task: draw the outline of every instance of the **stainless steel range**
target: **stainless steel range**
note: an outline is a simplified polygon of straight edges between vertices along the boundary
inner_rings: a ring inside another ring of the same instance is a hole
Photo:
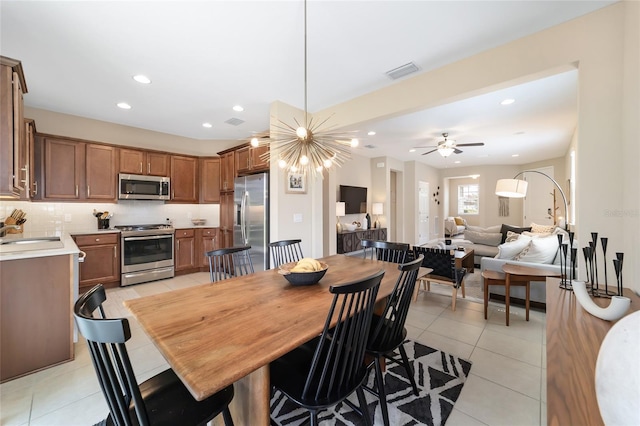
[[[121,285],[123,286],[174,277],[174,229],[169,225],[157,224],[159,225],[138,225],[116,226],[121,232]]]

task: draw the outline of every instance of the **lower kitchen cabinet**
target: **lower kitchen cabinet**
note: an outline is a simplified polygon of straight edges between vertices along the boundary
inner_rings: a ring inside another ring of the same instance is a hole
[[[120,252],[119,247],[120,235],[117,233],[101,233],[97,234],[77,235],[73,237],[79,249],[86,254],[84,258],[84,262],[80,263],[79,270],[80,275],[79,284],[80,295],[95,285],[101,283],[106,287],[114,287],[120,285]]]
[[[221,248],[220,241],[220,234],[218,228],[204,228],[200,229],[196,229],[200,237],[201,244],[199,245],[200,249],[201,257],[201,262],[200,267],[206,268],[203,270],[209,271],[209,265],[208,258],[206,255],[207,252]]]
[[[55,365],[72,360],[74,356],[73,347],[73,318],[71,314],[73,299],[73,281],[74,255],[62,255],[1,261],[0,273],[0,383],[12,379]]]
[[[196,237],[194,229],[177,229],[175,232],[175,252],[174,263],[176,275],[178,272],[187,273],[196,272],[199,268],[200,265],[199,258],[196,254]]]

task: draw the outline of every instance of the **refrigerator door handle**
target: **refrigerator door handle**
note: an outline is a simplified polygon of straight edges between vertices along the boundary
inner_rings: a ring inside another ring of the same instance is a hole
[[[247,211],[249,207],[250,203],[250,195],[248,190],[245,194],[245,202],[244,217],[243,221],[244,225],[244,233],[245,239],[244,244],[247,245],[249,244],[249,233],[250,227],[249,227]]]
[[[248,191],[244,191],[241,203],[241,221],[240,226],[242,239],[244,245],[248,245],[248,228],[246,212],[248,201],[249,196]]]

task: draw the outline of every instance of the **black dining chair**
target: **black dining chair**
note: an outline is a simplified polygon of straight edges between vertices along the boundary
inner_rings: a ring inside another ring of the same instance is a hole
[[[330,286],[329,291],[334,297],[321,335],[284,355],[270,364],[270,374],[271,384],[293,402],[309,411],[312,426],[318,425],[318,411],[335,405],[340,402],[344,402],[363,416],[366,425],[371,424],[363,390],[363,383],[367,377],[368,367],[365,363],[365,352],[375,303],[380,283],[384,274],[382,270],[364,279],[337,286]],[[346,399],[354,392],[358,395],[359,408]]]
[[[422,265],[423,267],[432,269],[432,272],[420,278],[420,284],[426,284],[427,290],[430,290],[430,283],[433,282],[452,286],[452,310],[455,312],[458,288],[462,290],[462,296],[465,297],[464,278],[466,274],[466,268],[457,268],[455,264],[455,251],[453,250],[430,248],[415,246],[413,248],[414,256],[422,255],[424,257]],[[415,299],[417,299],[419,289],[415,293]]]
[[[269,244],[271,256],[271,264],[273,268],[276,268],[283,264],[298,261],[304,257],[302,252],[300,239],[294,239],[292,240],[284,240],[273,242]]]
[[[172,369],[167,369],[138,385],[125,344],[131,337],[129,322],[126,318],[107,319],[102,305],[107,298],[102,284],[98,284],[80,297],[74,305],[74,317],[79,331],[86,339],[99,383],[108,405],[110,413],[102,424],[123,426],[146,425],[204,425],[222,412],[225,425],[232,426],[233,422],[228,406],[234,396],[233,385],[228,386],[203,401],[196,401]]]
[[[374,362],[376,390],[366,387],[365,389],[378,396],[385,426],[389,426],[389,417],[382,368],[381,358],[386,358],[395,362],[403,367],[412,385],[414,394],[418,397],[418,389],[415,381],[413,369],[409,361],[403,345],[407,336],[405,325],[416,282],[418,271],[422,264],[423,256],[419,256],[418,258],[407,263],[398,265],[400,273],[393,290],[388,298],[384,310],[379,314],[374,314],[366,352],[374,358]],[[398,349],[402,359],[394,358],[391,353]]]
[[[406,243],[402,243],[374,240],[364,239],[360,241],[363,251],[363,257],[366,258],[381,260],[394,263],[403,263],[406,261],[410,246]]]
[[[214,282],[227,279],[232,277],[245,275],[254,273],[254,270],[250,254],[251,245],[238,247],[223,248],[207,252],[206,255],[208,257],[210,272],[210,281]]]

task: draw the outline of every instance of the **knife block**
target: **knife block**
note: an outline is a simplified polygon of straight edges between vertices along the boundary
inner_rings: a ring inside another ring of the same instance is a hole
[[[24,227],[24,223],[21,225],[19,230],[13,229],[9,229],[5,230],[6,234],[22,234],[23,232]],[[4,220],[4,225],[14,225],[16,224],[16,220],[11,217],[9,217]]]

